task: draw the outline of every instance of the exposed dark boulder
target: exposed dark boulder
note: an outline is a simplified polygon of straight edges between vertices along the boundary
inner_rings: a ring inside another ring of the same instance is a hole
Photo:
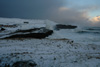
[[[33,61],[19,61],[15,62],[12,66],[13,67],[36,67],[38,65]]]
[[[13,24],[11,25],[0,25],[0,27],[5,27],[8,28],[6,27],[10,28],[8,27],[12,28],[17,27],[17,24]]]
[[[56,30],[63,29],[73,29],[77,28],[77,26],[69,25],[57,24],[55,27]]]
[[[19,30],[11,34],[13,35],[10,36],[5,38],[5,39],[9,38],[7,39],[12,38],[34,38],[41,39],[46,37],[52,34],[53,32],[53,30],[51,30],[44,28],[33,28],[35,29],[23,30]]]
[[[5,66],[3,67],[10,67],[10,64],[5,64]]]
[[[39,29],[34,28],[36,29],[32,29],[22,30],[18,30],[13,33],[17,33],[22,32],[20,33],[30,32],[38,30]]]
[[[4,31],[5,29],[6,28],[1,28],[0,31]]]
[[[23,23],[27,24],[30,23],[26,21]]]

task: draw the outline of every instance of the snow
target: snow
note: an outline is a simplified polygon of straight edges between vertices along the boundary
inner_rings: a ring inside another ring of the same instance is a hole
[[[7,36],[3,36],[1,35],[5,35],[5,33],[8,37],[10,35],[7,35],[8,34],[12,32],[12,33],[16,31],[17,30],[23,30],[35,28],[46,27],[48,29],[53,30],[54,33],[52,34],[53,35],[46,38],[55,39],[65,39],[63,38],[67,39],[71,39],[75,41],[76,42],[86,43],[87,42],[88,43],[89,42],[93,43],[92,42],[96,43],[95,42],[97,43],[97,41],[99,45],[100,41],[100,34],[94,34],[92,33],[96,32],[100,33],[99,28],[100,30],[99,26],[98,28],[96,27],[93,28],[97,30],[88,30],[82,29],[84,28],[79,26],[78,28],[74,29],[62,29],[57,31],[56,29],[55,31],[55,25],[58,23],[48,20],[38,20],[26,19],[22,19],[12,18],[14,19],[10,18],[0,18],[0,24],[13,24],[11,25],[16,24],[19,26],[15,28],[6,28],[7,30],[1,33],[0,34],[1,37],[0,38],[6,37]],[[86,31],[90,32],[86,34],[84,33],[85,34],[78,33],[80,31]],[[27,24],[23,23],[25,22],[30,22]]]
[[[77,33],[78,31],[83,30],[82,28],[72,29],[67,29],[55,30],[55,25],[58,24],[54,22],[49,20],[38,20],[26,19],[8,18],[0,18],[0,24],[18,24],[19,26],[15,28],[5,28],[8,29],[0,33],[0,38],[6,37],[9,36],[8,34],[15,31],[19,29],[24,30],[34,28],[46,27],[48,29],[53,30],[54,33],[50,36],[44,39],[20,39],[0,39],[0,67],[2,67],[6,64],[8,64],[12,65],[14,62],[22,60],[32,60],[36,62],[37,63],[37,67],[100,67],[100,35],[98,34],[94,34],[96,35],[89,33],[83,34]],[[29,24],[25,24],[22,22],[29,22]]]
[[[98,45],[85,45],[81,44],[73,43],[72,44],[68,43],[68,40],[57,40],[53,39],[55,40],[49,39],[23,39],[21,40],[0,40],[0,59],[4,60],[3,61],[2,66],[5,63],[12,63],[19,60],[33,60],[39,65],[37,66],[44,67],[67,67],[65,66],[72,67],[97,67],[95,66],[99,67],[100,65],[100,59],[97,59],[97,57],[100,57],[100,53],[99,55],[100,50],[100,46]],[[93,58],[88,58],[91,57]],[[7,60],[10,59],[9,61]]]

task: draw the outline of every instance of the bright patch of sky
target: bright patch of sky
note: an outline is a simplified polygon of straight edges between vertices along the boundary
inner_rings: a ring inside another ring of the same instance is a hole
[[[69,8],[76,9],[79,11],[87,11],[90,17],[94,17],[100,15],[100,0],[66,0],[67,4],[65,5]]]
[[[99,10],[91,11],[89,14],[90,17],[92,18],[96,16],[100,16],[100,8]]]

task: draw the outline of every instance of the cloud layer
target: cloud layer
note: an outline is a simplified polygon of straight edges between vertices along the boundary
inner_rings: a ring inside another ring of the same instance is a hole
[[[5,17],[20,18],[36,19],[47,19],[55,21],[60,23],[71,24],[87,25],[92,25],[91,22],[90,20],[89,22],[89,15],[88,17],[89,10],[93,10],[97,9],[98,3],[97,3],[96,7],[94,3],[95,2],[97,2],[97,0],[96,1],[92,0],[93,1],[88,0],[90,1],[84,0],[86,1],[79,0],[75,1],[71,0],[0,0],[0,17]],[[83,3],[84,2],[86,3]],[[91,5],[92,4],[94,5]]]
[[[100,28],[100,16],[95,16],[97,17],[94,17],[91,19],[90,20],[93,26],[99,26]]]
[[[11,17],[26,18],[33,18],[40,19],[44,19],[48,17],[48,10],[49,12],[52,11],[54,9],[60,8],[59,7],[64,5],[64,1],[58,0],[0,0],[0,16],[3,17]]]

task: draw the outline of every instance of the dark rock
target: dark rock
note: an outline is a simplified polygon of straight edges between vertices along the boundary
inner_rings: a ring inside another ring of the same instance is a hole
[[[57,24],[55,28],[56,30],[63,29],[74,29],[78,27],[76,26],[69,25]]]
[[[11,34],[13,35],[10,36],[5,38],[5,39],[10,38],[35,38],[39,39],[44,38],[52,34],[53,32],[54,31],[44,28],[34,28],[36,29],[23,30],[19,30]]]
[[[34,28],[34,29],[22,30],[18,30],[15,32],[13,33],[17,33],[22,32],[22,33],[35,31],[41,29],[39,28]]]
[[[30,22],[25,22],[23,23],[28,24]]]
[[[3,27],[10,28],[8,27],[13,28],[14,28],[18,26],[17,24],[7,25],[9,24],[5,25],[2,25],[0,24],[1,29]]]
[[[4,31],[6,29],[2,28],[1,29],[0,31]]]
[[[56,58],[53,59],[56,60]]]
[[[10,65],[9,64],[5,64],[5,66],[3,67],[10,67]]]
[[[12,66],[13,67],[36,67],[38,65],[33,61],[19,61],[15,62]]]

